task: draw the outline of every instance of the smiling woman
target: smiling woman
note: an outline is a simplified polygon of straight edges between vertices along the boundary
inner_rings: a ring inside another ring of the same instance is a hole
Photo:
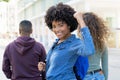
[[[94,53],[94,46],[93,41],[88,28],[85,24],[83,20],[82,14],[79,12],[75,12],[73,8],[68,5],[60,3],[55,6],[51,6],[47,11],[46,15],[45,16],[45,21],[49,29],[52,30],[57,37],[57,38],[50,50],[48,52],[46,60],[46,79],[49,80],[76,80],[76,77],[73,70],[73,67],[77,59],[80,55],[83,56],[85,56],[90,55]],[[78,24],[79,26],[80,24],[79,28],[82,33],[83,33],[82,36],[84,36],[83,40],[75,37],[77,36],[71,33],[72,32],[76,29],[77,29]],[[84,39],[84,43],[83,41]]]
[[[70,31],[70,27],[68,27],[66,23],[61,21],[53,21],[52,24],[53,27],[52,30],[55,34],[60,40],[57,42],[60,43],[64,41],[64,40],[70,36],[71,36]]]

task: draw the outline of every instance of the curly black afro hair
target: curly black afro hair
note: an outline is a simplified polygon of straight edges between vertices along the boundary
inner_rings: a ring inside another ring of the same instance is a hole
[[[55,21],[60,21],[65,22],[69,27],[70,25],[70,32],[72,32],[76,29],[78,25],[77,21],[74,17],[73,15],[75,12],[73,8],[66,4],[60,3],[55,6],[52,6],[48,9],[46,14],[45,17],[45,21],[47,25],[49,28],[50,29],[52,30],[52,22]]]

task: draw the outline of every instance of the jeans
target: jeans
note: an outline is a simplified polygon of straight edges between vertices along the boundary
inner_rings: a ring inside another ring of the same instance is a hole
[[[99,73],[101,72],[97,72],[92,74],[87,74],[83,80],[105,80],[105,78],[104,74]]]

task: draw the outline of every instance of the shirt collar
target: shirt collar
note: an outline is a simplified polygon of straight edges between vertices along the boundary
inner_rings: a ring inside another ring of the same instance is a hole
[[[73,34],[64,41],[63,40],[63,44],[65,42],[73,42],[71,41],[75,38],[75,34]],[[60,39],[56,39],[55,43],[57,43],[59,40]]]

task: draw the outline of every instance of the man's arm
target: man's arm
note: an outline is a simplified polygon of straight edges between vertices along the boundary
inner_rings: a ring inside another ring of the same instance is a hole
[[[4,73],[8,79],[11,79],[12,72],[11,69],[11,65],[7,54],[8,52],[8,50],[7,47],[4,53],[3,58],[2,69]]]

